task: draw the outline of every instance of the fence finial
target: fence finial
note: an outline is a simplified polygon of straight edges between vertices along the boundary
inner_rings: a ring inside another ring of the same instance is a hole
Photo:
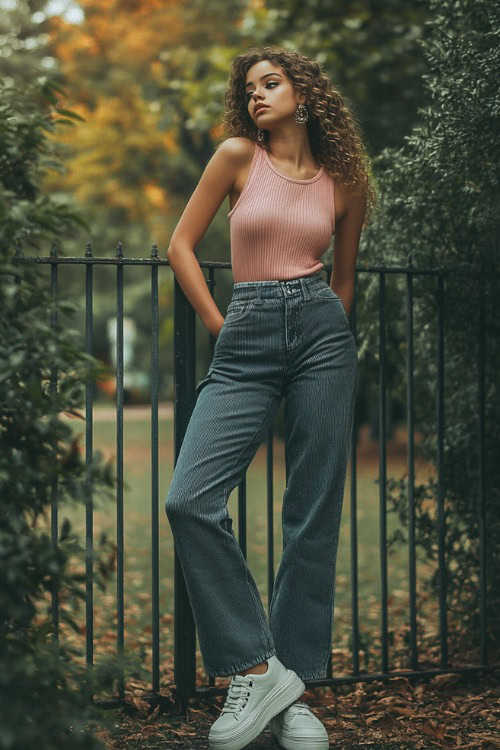
[[[85,257],[92,257],[92,248],[91,243],[89,240],[86,244],[85,255]]]
[[[51,244],[50,258],[51,257],[56,258],[57,256],[57,244],[55,240],[53,240]]]
[[[158,248],[157,243],[153,243],[152,248],[152,258],[158,258]]]
[[[123,257],[123,248],[122,243],[123,242],[119,241],[117,246],[116,253],[116,257],[121,258]]]

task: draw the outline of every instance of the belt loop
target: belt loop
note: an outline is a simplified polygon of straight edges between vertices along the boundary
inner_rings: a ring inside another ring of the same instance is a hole
[[[303,299],[306,301],[310,298],[310,294],[306,278],[302,277],[299,278],[302,290]]]
[[[262,304],[261,295],[262,289],[262,285],[260,284],[256,284],[256,292],[257,292],[255,301],[255,305],[260,305]]]

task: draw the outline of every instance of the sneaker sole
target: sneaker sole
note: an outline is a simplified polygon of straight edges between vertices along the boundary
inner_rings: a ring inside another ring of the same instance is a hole
[[[287,670],[287,675],[274,689],[257,708],[255,712],[248,716],[239,727],[236,733],[226,737],[220,736],[214,738],[209,736],[209,744],[210,750],[241,750],[258,736],[265,728],[272,718],[282,711],[301,696],[305,690],[305,684],[293,670]]]
[[[279,738],[277,731],[272,731],[273,738],[278,745],[286,750],[329,750],[330,744],[328,737],[326,738],[302,738],[292,737],[283,732],[279,733]]]

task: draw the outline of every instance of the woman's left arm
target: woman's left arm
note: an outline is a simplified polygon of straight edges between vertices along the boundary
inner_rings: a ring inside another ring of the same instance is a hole
[[[356,197],[347,192],[345,188],[336,181],[335,186],[335,204],[336,210],[332,275],[330,281],[330,287],[341,299],[347,315],[349,317],[354,296],[355,270],[358,254],[360,237],[366,210],[366,196]]]

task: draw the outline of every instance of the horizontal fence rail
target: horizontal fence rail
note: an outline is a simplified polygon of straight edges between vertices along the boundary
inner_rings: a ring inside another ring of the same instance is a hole
[[[352,655],[351,673],[334,677],[330,655],[327,678],[308,681],[307,686],[314,687],[389,679],[400,675],[406,677],[427,677],[450,672],[467,674],[500,667],[489,663],[487,634],[488,604],[486,594],[487,508],[486,427],[485,423],[486,357],[484,298],[484,274],[467,272],[468,278],[478,278],[480,285],[480,318],[477,362],[479,486],[479,504],[480,664],[450,665],[448,653],[446,529],[444,471],[445,296],[448,271],[416,268],[410,266],[371,265],[356,268],[356,285],[350,325],[356,339],[356,316],[359,274],[372,274],[378,277],[378,313],[379,335],[378,364],[379,487],[380,649],[380,671],[362,672],[360,660],[358,497],[356,437],[353,430],[350,465],[350,544]],[[169,267],[168,260],[159,258],[157,245],[153,245],[150,258],[126,258],[120,242],[115,257],[94,257],[88,242],[84,257],[60,257],[54,247],[47,257],[25,257],[18,249],[13,260],[49,265],[52,298],[58,298],[58,266],[81,266],[85,268],[85,351],[91,356],[94,350],[93,313],[94,268],[113,265],[116,269],[116,454],[117,460],[116,513],[117,564],[116,601],[116,655],[122,657],[125,651],[124,528],[124,454],[123,431],[124,390],[123,328],[124,312],[124,266],[150,267],[151,277],[151,535],[152,609],[151,638],[152,666],[150,699],[160,703],[160,675],[159,482],[158,410],[159,406],[158,355],[159,351],[159,270]],[[440,664],[434,667],[420,667],[417,634],[417,571],[415,518],[414,367],[414,279],[418,276],[436,277],[437,283],[437,359],[436,363],[437,487]],[[407,398],[406,402],[408,494],[409,669],[391,671],[389,648],[387,521],[387,402],[386,277],[392,273],[406,277],[406,355]],[[195,312],[174,278],[174,454],[177,459],[195,401]],[[179,559],[175,552],[174,565],[174,672],[176,691],[184,710],[189,698],[223,693],[226,688],[215,685],[215,678],[209,678],[206,685],[196,685],[196,629]],[[94,397],[92,384],[87,384],[85,399],[85,449],[87,470],[86,533],[86,661],[90,671],[94,662],[94,582],[92,565],[94,514],[91,468],[93,457],[93,417]],[[271,427],[266,443],[267,523],[267,588],[270,602],[274,583],[273,477],[273,432]],[[238,487],[238,541],[246,560],[247,552],[247,533],[246,520],[247,491],[246,475]],[[200,266],[208,271],[207,285],[214,298],[217,272],[231,270],[231,263],[201,261]],[[58,542],[58,516],[57,485],[52,490],[51,536],[54,547]],[[105,707],[114,707],[124,700],[126,682],[121,670],[116,699],[97,701],[91,693],[89,699]],[[59,622],[59,592],[52,591],[52,616],[55,627]],[[208,333],[210,351],[213,355],[216,338]],[[51,388],[57,388],[57,373],[52,371]],[[332,264],[324,264],[329,282]],[[52,313],[51,324],[56,326],[57,318]]]

